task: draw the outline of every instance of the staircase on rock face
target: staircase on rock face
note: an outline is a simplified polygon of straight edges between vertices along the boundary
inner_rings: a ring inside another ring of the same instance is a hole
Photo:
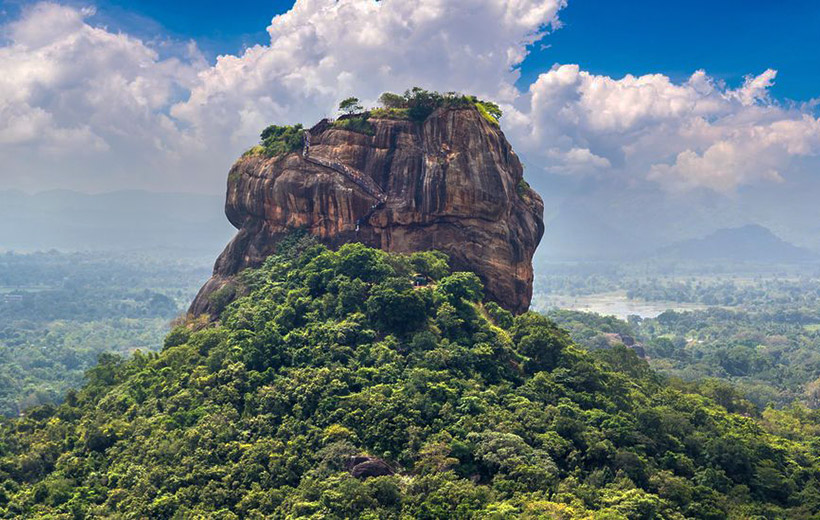
[[[310,155],[310,132],[305,130],[302,156],[307,161],[338,172],[343,175],[359,187],[369,195],[379,201],[373,207],[382,204],[387,201],[387,197],[381,188],[368,176],[343,164]]]

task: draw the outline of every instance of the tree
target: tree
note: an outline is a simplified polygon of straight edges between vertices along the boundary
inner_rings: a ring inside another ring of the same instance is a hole
[[[397,94],[389,92],[385,92],[380,96],[379,101],[384,107],[389,109],[392,108],[398,109],[407,107],[407,101],[404,96]]]
[[[820,518],[816,437],[820,414],[807,409],[767,410],[762,418],[732,414],[717,403],[736,405],[739,396],[720,388],[711,393],[673,387],[654,375],[632,351],[620,345],[597,357],[580,349],[547,317],[531,312],[513,318],[493,303],[481,304],[481,281],[469,272],[442,275],[435,289],[412,285],[418,270],[447,271],[439,254],[401,256],[352,243],[332,251],[301,234],[285,239],[259,269],[241,275],[241,296],[221,313],[219,321],[199,330],[175,329],[162,352],[130,358],[102,357],[85,384],[58,406],[40,406],[15,419],[0,420],[0,518],[385,518],[527,518],[641,520],[696,518]],[[360,460],[391,465],[396,475],[371,476],[350,471]]]
[[[478,276],[471,272],[456,272],[451,275],[441,279],[436,290],[436,292],[452,303],[456,304],[463,300],[471,302],[479,302],[483,297],[483,285]]]
[[[359,99],[355,97],[349,97],[340,102],[338,110],[348,115],[351,115],[357,112],[361,112],[363,109]]]
[[[409,115],[412,120],[419,121],[423,121],[437,108],[442,105],[442,97],[440,93],[428,91],[419,87],[415,87],[406,91],[404,95],[409,111]]]
[[[261,134],[261,145],[266,155],[270,157],[287,154],[301,149],[303,142],[303,128],[301,124],[291,126],[282,126],[272,125],[264,129]]]
[[[497,120],[500,120],[503,115],[503,112],[497,104],[492,102],[486,101],[482,101],[481,103],[486,111],[493,117]]]
[[[820,377],[814,381],[806,385],[805,396],[807,404],[810,408],[815,409],[820,408]]]
[[[404,280],[388,281],[373,288],[370,296],[366,303],[367,314],[376,327],[388,332],[402,334],[416,330],[422,326],[426,320],[426,305],[420,291],[413,290],[412,286]]]

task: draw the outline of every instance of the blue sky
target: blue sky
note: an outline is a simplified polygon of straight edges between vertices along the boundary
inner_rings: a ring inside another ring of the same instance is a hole
[[[505,133],[527,164],[533,184],[553,188],[571,178],[586,185],[603,181],[624,187],[645,186],[672,193],[705,189],[731,196],[745,187],[785,185],[820,163],[820,120],[813,99],[820,97],[820,1],[767,2],[756,0],[623,1],[553,0],[303,0],[294,8],[292,1],[141,0],[0,0],[0,121],[0,189],[8,187],[36,191],[58,187],[94,191],[128,188],[222,192],[225,172],[236,157],[257,141],[260,130],[270,124],[310,123],[333,114],[340,99],[354,94],[370,104],[385,90],[400,91],[413,86],[474,93],[503,105]],[[561,25],[534,43],[531,35]],[[265,31],[276,14],[276,29],[272,37]]]
[[[731,84],[739,84],[746,74],[757,74],[768,68],[779,70],[778,79],[771,93],[777,97],[804,101],[820,95],[820,0],[790,0],[779,2],[760,0],[695,0],[685,1],[630,0],[626,1],[573,0],[560,14],[565,26],[546,39],[547,49],[537,46],[524,65],[521,85],[529,84],[540,71],[554,63],[578,63],[592,73],[620,77],[626,74],[665,73],[675,80],[682,80],[701,67],[714,77],[723,79]]]
[[[146,21],[155,21],[158,27],[151,27],[149,22],[149,30],[180,39],[195,39],[203,51],[211,58],[218,54],[235,54],[244,47],[259,43],[267,43],[269,38],[265,29],[273,16],[285,12],[292,7],[294,1],[282,0],[245,0],[234,2],[228,2],[217,0],[182,0],[178,1],[156,0],[129,1],[125,0],[103,0],[96,4],[101,14],[110,17],[113,23],[121,22],[129,32],[137,32],[142,29],[138,26]],[[132,16],[139,15],[139,19]]]
[[[517,86],[523,90],[541,73],[556,63],[576,63],[589,72],[614,77],[632,74],[663,73],[680,82],[697,70],[704,69],[713,77],[738,86],[747,74],[758,74],[770,67],[779,71],[777,81],[771,92],[776,98],[806,101],[820,96],[820,9],[818,0],[790,0],[783,2],[756,0],[691,0],[686,2],[647,0],[610,1],[606,0],[571,0],[559,15],[564,26],[534,46],[522,66],[522,77]],[[270,42],[265,29],[273,16],[287,11],[294,3],[288,0],[246,0],[231,2],[215,0],[141,0],[101,0],[92,3],[97,7],[97,20],[111,27],[146,38],[193,39],[210,60],[219,54],[236,54],[246,46]],[[18,0],[1,1],[7,16],[13,16],[29,2]],[[89,3],[71,0],[71,4],[81,6]]]
[[[526,165],[527,180],[551,201],[550,213],[567,197],[588,197],[583,208],[600,208],[606,221],[623,217],[623,229],[644,229],[647,222],[659,223],[657,233],[668,233],[664,218],[693,237],[714,227],[757,222],[785,233],[804,228],[795,239],[820,241],[813,227],[820,219],[816,196],[820,187],[820,119],[816,100],[820,98],[820,0],[694,0],[682,1],[634,0],[301,0],[297,6],[285,1],[145,0],[0,0],[0,145],[0,188],[34,192],[58,188],[95,192],[129,189],[223,193],[229,165],[258,140],[260,130],[271,124],[308,124],[335,114],[339,101],[353,94],[372,105],[384,91],[400,91],[413,86],[467,92],[497,101],[504,110],[503,131]],[[562,26],[531,45],[533,34],[558,23]],[[277,14],[273,37],[265,30]],[[648,208],[649,219],[633,208]]]

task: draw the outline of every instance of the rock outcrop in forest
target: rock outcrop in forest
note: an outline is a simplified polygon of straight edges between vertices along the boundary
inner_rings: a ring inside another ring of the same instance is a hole
[[[382,110],[344,117],[334,122],[324,120],[308,130],[291,133],[289,148],[272,155],[252,150],[237,161],[229,173],[226,215],[239,232],[217,260],[214,272],[191,306],[192,314],[214,313],[214,295],[245,268],[257,267],[274,251],[280,239],[297,228],[305,230],[333,248],[353,241],[386,251],[404,253],[437,249],[449,255],[452,267],[477,273],[485,284],[487,297],[518,314],[530,306],[533,276],[532,257],[544,231],[542,199],[524,182],[522,165],[497,124],[476,105],[444,105],[422,119],[393,117],[397,111]]]

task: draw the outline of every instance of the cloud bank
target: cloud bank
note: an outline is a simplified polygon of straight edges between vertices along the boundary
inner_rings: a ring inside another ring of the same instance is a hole
[[[577,65],[560,65],[543,74],[531,85],[513,125],[513,131],[533,155],[532,159],[549,172],[619,175],[639,176],[659,183],[671,190],[686,190],[701,187],[728,193],[741,185],[759,182],[780,182],[795,157],[815,156],[820,150],[820,121],[801,109],[781,107],[771,100],[768,93],[777,73],[770,69],[757,76],[750,76],[740,88],[730,89],[720,85],[703,71],[697,71],[684,83],[676,84],[664,75],[626,76],[620,79],[594,75],[581,70]]]
[[[797,160],[820,153],[820,121],[803,108],[778,105],[767,94],[777,75],[770,69],[732,90],[699,70],[681,84],[659,74],[616,79],[587,73],[577,65],[557,65],[541,74],[525,93],[514,87],[529,47],[560,26],[558,16],[565,0],[340,0],[299,0],[291,11],[273,18],[268,29],[271,42],[206,63],[192,42],[184,53],[167,56],[148,42],[94,25],[94,11],[52,3],[36,4],[3,29],[5,42],[0,48],[0,187],[70,187],[98,191],[123,187],[221,192],[227,167],[240,152],[254,143],[260,130],[270,123],[309,123],[329,114],[341,98],[354,94],[371,103],[385,90],[401,91],[410,86],[469,92],[499,101],[506,110],[503,128],[530,166],[528,175],[620,176],[631,182],[651,182],[675,192],[703,188],[728,194],[742,185],[784,181]]]
[[[515,69],[527,55],[527,46],[541,39],[548,29],[556,25],[558,12],[565,4],[564,0],[387,0],[380,2],[369,0],[299,0],[288,13],[275,17],[268,28],[271,43],[252,47],[239,56],[221,56],[214,66],[201,71],[188,100],[173,107],[170,114],[196,129],[198,138],[205,141],[227,137],[231,143],[247,147],[263,127],[272,122],[310,122],[330,114],[340,99],[353,94],[372,104],[386,90],[402,91],[414,85],[433,89],[465,91],[510,101],[518,95],[512,85],[519,77]]]

